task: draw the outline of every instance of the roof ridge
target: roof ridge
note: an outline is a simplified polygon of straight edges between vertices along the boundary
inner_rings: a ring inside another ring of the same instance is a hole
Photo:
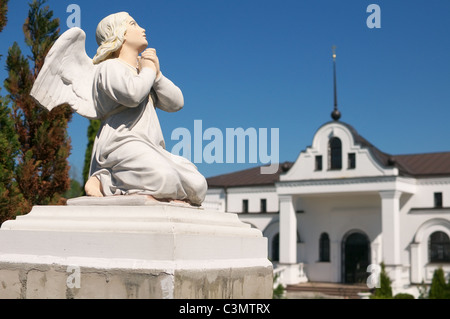
[[[404,157],[411,156],[430,155],[448,154],[450,154],[450,151],[437,151],[439,152],[434,152],[418,153],[402,154],[392,155],[390,156],[396,157],[400,157],[400,156]]]
[[[450,176],[450,151],[443,151],[427,153],[420,153],[393,155],[382,151],[359,133],[352,125],[344,122],[327,122],[320,127],[319,130],[326,125],[338,123],[348,129],[353,138],[354,143],[367,150],[372,157],[384,168],[397,168],[400,176],[404,176],[421,177],[430,175],[435,176]],[[278,164],[278,170],[273,174],[265,175],[256,170],[271,164],[266,164],[209,177],[207,179],[209,187],[235,187],[265,185],[274,185],[279,179],[280,175],[290,169],[298,159],[294,161],[280,161],[277,163],[270,163],[273,165]]]
[[[215,178],[219,178],[220,177],[234,174],[238,174],[244,172],[252,170],[255,170],[259,168],[266,167],[270,165],[274,165],[278,164],[280,167],[284,164],[287,163],[292,164],[295,162],[285,161],[283,162],[267,164],[262,165],[244,169],[237,171],[235,171],[218,175],[207,177],[207,179]]]

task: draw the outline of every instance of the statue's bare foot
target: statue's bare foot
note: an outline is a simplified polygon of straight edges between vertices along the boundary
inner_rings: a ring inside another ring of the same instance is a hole
[[[98,197],[103,197],[103,194],[101,190],[101,185],[100,181],[97,177],[93,176],[91,177],[90,177],[85,186],[85,191],[87,196]]]

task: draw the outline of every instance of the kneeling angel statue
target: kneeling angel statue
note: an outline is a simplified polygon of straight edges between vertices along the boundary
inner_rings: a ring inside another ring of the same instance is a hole
[[[186,203],[195,206],[201,206],[207,192],[207,181],[194,164],[184,157],[172,154],[166,150],[162,132],[155,108],[170,112],[179,111],[184,105],[183,94],[178,87],[161,73],[159,61],[155,49],[149,48],[145,31],[126,11],[107,16],[99,23],[96,32],[96,39],[99,46],[95,56],[92,60],[87,54],[85,48],[86,34],[79,28],[71,28],[60,36],[47,55],[43,66],[32,88],[31,95],[41,106],[49,110],[60,105],[69,104],[74,111],[89,119],[101,119],[101,126],[94,142],[90,167],[90,177],[85,186],[86,195],[96,197],[137,194],[146,195],[155,201],[176,202]]]

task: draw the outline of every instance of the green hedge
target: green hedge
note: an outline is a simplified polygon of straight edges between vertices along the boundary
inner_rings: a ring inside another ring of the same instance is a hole
[[[393,299],[414,299],[416,298],[412,295],[407,293],[399,293],[395,295]]]

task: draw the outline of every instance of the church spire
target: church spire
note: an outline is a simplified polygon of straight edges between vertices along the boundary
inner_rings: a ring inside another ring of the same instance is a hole
[[[336,76],[336,46],[334,46],[332,47],[333,55],[333,69],[334,89],[334,109],[331,115],[331,116],[334,121],[338,121],[340,119],[341,115],[340,111],[338,110],[337,99],[337,95]]]

